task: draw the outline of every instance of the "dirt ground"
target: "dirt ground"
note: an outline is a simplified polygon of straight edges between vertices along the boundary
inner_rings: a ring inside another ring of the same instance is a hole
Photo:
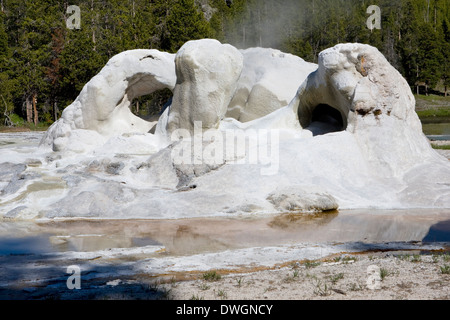
[[[219,271],[199,274],[195,280],[183,281],[173,281],[159,286],[164,290],[167,298],[177,300],[357,300],[450,300],[450,254],[438,253],[423,254],[408,252],[386,252],[384,253],[369,253],[353,255],[341,255],[318,261],[296,262],[278,269],[236,274],[223,274]],[[378,282],[368,281],[369,277],[373,281],[373,275],[368,274],[369,266],[376,266]]]

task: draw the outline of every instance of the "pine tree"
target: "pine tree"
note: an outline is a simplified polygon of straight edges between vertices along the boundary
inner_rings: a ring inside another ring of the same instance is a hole
[[[443,63],[441,64],[442,70],[442,77],[444,88],[444,95],[447,96],[450,85],[450,62],[449,64],[450,58],[450,25],[447,19],[443,19],[442,30],[442,34],[443,36],[441,41],[442,45],[441,47],[441,51],[443,58]]]
[[[0,124],[13,125],[10,116],[13,109],[11,101],[11,83],[8,76],[7,71],[7,66],[9,58],[8,36],[6,32],[4,14],[3,12],[0,12],[0,111]]]
[[[0,12],[0,56],[4,57],[7,56],[7,53],[9,49],[8,46],[8,36],[6,32],[6,30],[4,18],[5,14],[2,12]]]
[[[176,52],[186,41],[210,37],[211,34],[208,23],[205,19],[203,14],[201,13],[193,0],[182,0],[174,1],[172,0],[167,14],[165,23],[167,30],[161,37],[161,49],[167,50],[171,52]]]
[[[419,70],[418,75],[418,81],[425,83],[426,89],[426,94],[428,94],[428,88],[434,88],[441,77],[443,57],[441,52],[441,48],[437,34],[430,23],[426,23],[421,27],[418,39],[418,61],[417,65]]]
[[[212,37],[240,48],[256,46],[271,47],[295,54],[311,62],[316,62],[319,52],[340,42],[360,42],[376,46],[405,77],[412,87],[423,83],[429,88],[434,88],[436,83],[443,84],[445,92],[450,86],[450,37],[449,33],[450,5],[449,0],[376,0],[372,1],[350,0],[233,0],[231,4],[221,0],[63,0],[3,0],[0,9],[0,123],[5,123],[6,116],[14,112],[34,123],[38,121],[53,121],[59,116],[63,108],[73,101],[87,82],[96,75],[110,58],[121,51],[140,48],[153,48],[165,51],[175,52],[188,40]],[[382,30],[370,30],[366,27],[367,7],[372,4],[380,6],[382,14]],[[67,29],[65,22],[69,15],[66,11],[68,4],[80,6],[81,12],[81,29]],[[199,6],[207,4],[214,8],[208,22]],[[138,101],[147,105],[151,98],[143,97]]]
[[[58,120],[59,115],[58,100],[58,96],[60,95],[61,85],[61,75],[60,71],[61,67],[61,54],[64,47],[64,38],[65,34],[63,28],[55,28],[52,34],[51,57],[50,63],[48,67],[46,67],[45,74],[47,80],[49,85],[49,90],[50,98],[49,102],[52,107],[52,116],[54,121]]]

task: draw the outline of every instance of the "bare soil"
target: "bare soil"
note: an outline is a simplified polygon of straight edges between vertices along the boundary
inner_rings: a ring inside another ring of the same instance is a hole
[[[170,299],[181,300],[267,300],[406,300],[450,300],[450,255],[441,253],[423,254],[411,252],[376,252],[347,256],[338,256],[319,261],[293,263],[289,266],[281,267],[277,269],[258,271],[248,273],[220,275],[219,270],[214,278],[205,273],[197,275],[197,279],[186,281],[174,281],[161,285]],[[367,284],[369,266],[377,266],[380,271],[381,281],[377,289],[370,289]]]

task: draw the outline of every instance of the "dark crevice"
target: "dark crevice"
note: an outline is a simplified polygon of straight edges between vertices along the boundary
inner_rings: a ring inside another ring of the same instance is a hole
[[[327,104],[320,104],[315,107],[312,113],[311,122],[306,129],[311,131],[314,136],[345,130],[344,123],[341,112]]]

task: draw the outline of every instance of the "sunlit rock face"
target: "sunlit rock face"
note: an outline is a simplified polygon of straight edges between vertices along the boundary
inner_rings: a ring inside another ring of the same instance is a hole
[[[193,132],[195,121],[200,122],[203,129],[217,128],[220,122],[225,116],[229,104],[236,89],[236,84],[242,71],[243,61],[242,54],[233,46],[211,39],[205,39],[201,41],[190,41],[184,44],[177,53],[175,60],[177,81],[174,91],[173,102],[168,112],[167,129],[169,133],[177,129],[186,129]]]
[[[70,150],[83,152],[89,149],[89,145],[95,147],[105,143],[107,138],[127,133],[147,133],[156,123],[146,121],[134,115],[130,110],[130,106],[133,99],[166,88],[173,90],[176,82],[174,59],[175,55],[154,50],[129,50],[112,57],[102,70],[86,84],[77,98],[70,106],[66,107],[60,119],[50,127],[42,144],[52,146],[54,151]]]
[[[299,121],[302,127],[317,135],[346,130],[354,135],[368,162],[383,164],[382,170],[391,175],[401,174],[411,167],[436,156],[423,133],[420,120],[415,112],[415,100],[407,82],[396,69],[391,66],[383,55],[375,48],[368,45],[358,44],[341,44],[320,53],[318,70],[310,74],[307,79],[298,90],[297,101]]]
[[[243,69],[237,84],[236,91],[231,102],[230,102],[226,116],[237,119],[241,122],[246,122],[260,118],[287,105],[295,95],[298,88],[312,71],[317,70],[317,65],[312,63],[306,62],[299,57],[273,49],[267,48],[250,48],[241,51],[244,61]]]
[[[448,161],[435,152],[422,132],[420,122],[414,110],[415,102],[408,84],[375,47],[359,44],[339,44],[320,53],[318,65],[313,65],[275,50],[258,48],[241,51],[212,39],[187,42],[176,56],[151,50],[125,52],[115,57],[85,87],[75,102],[65,110],[62,118],[49,129],[42,142],[42,146],[52,146],[55,152],[42,148],[33,157],[43,163],[37,172],[20,167],[20,174],[28,177],[25,182],[3,183],[7,198],[0,207],[0,214],[18,217],[44,217],[171,218],[262,213],[320,211],[362,208],[450,208],[450,166]],[[155,125],[133,116],[128,107],[133,98],[161,88],[170,88],[174,94],[171,104],[161,116],[153,133],[147,132]],[[180,130],[187,134],[180,139]]]

